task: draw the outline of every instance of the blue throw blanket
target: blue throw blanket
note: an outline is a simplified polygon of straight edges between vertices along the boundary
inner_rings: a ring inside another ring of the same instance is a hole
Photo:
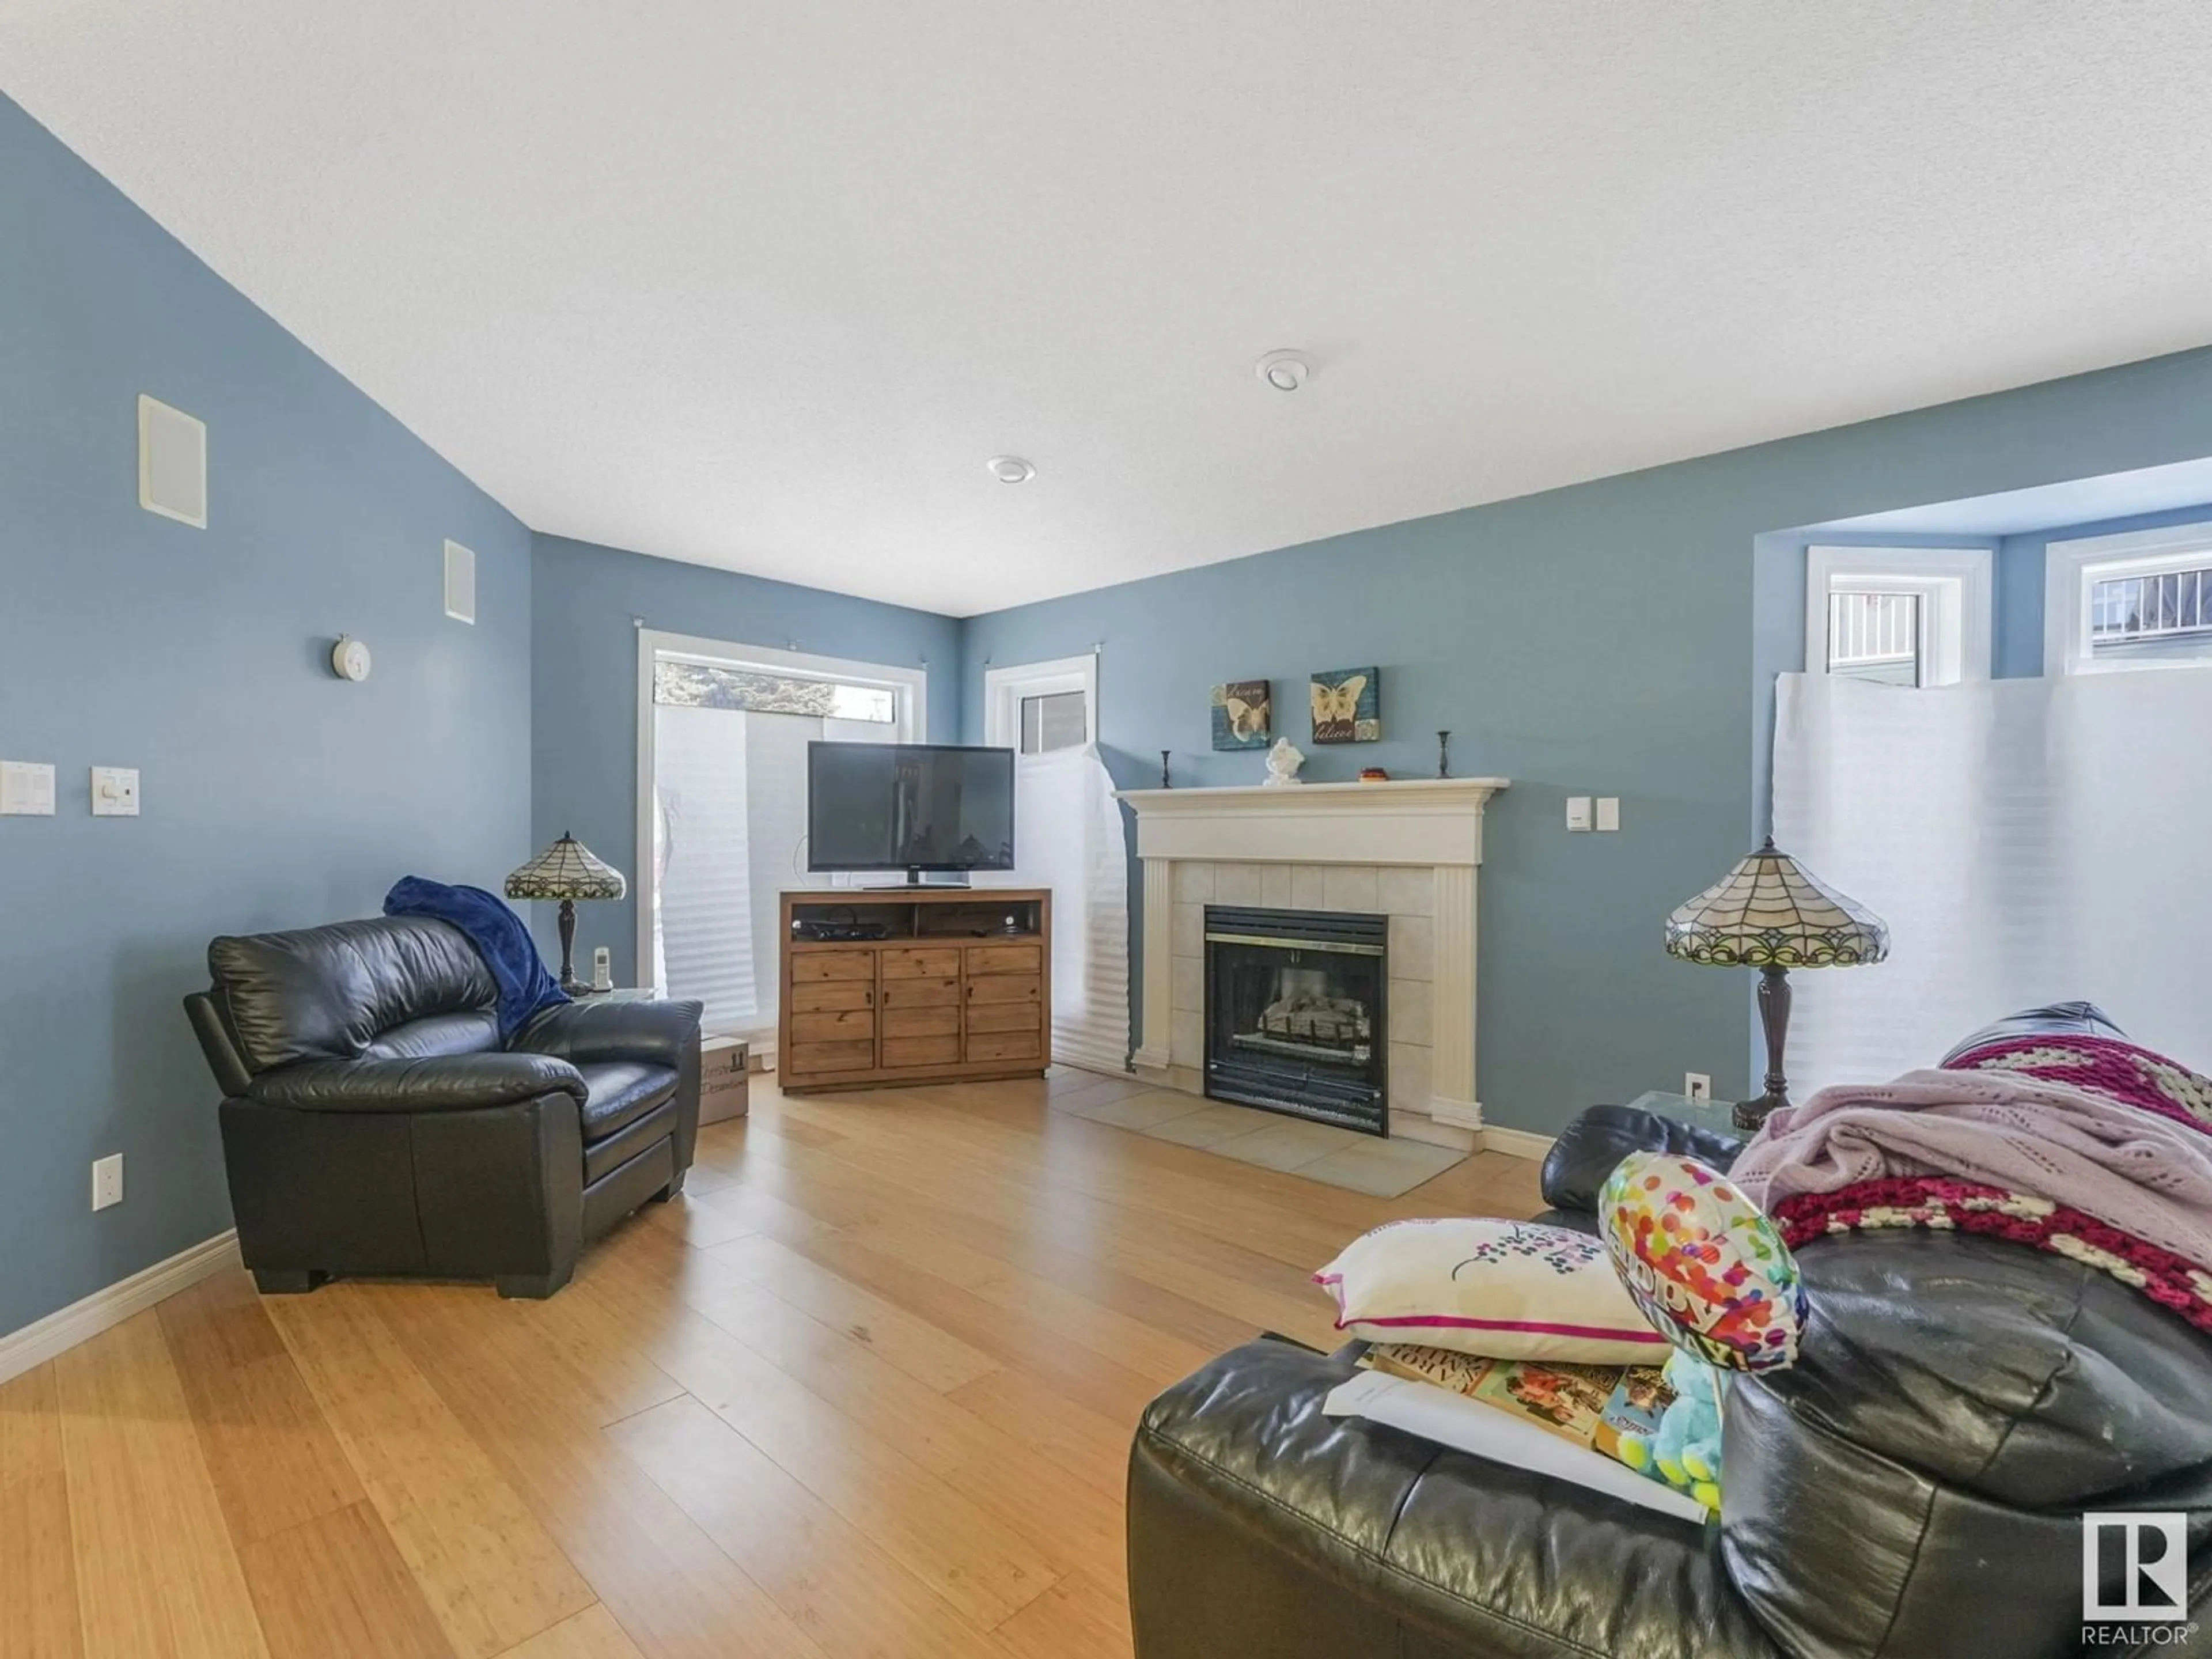
[[[501,1041],[508,1042],[541,1010],[571,1000],[549,973],[523,921],[501,897],[477,887],[446,884],[410,875],[394,884],[383,902],[385,915],[431,917],[448,922],[467,935],[498,985],[497,1019]]]

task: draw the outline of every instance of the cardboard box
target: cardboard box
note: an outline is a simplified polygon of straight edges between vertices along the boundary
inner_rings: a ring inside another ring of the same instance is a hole
[[[746,1115],[748,1108],[749,1046],[744,1040],[723,1036],[708,1036],[702,1041],[702,1089],[699,1120],[702,1125]]]

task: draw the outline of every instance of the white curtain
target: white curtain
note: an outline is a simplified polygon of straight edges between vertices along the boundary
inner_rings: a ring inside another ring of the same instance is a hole
[[[1016,757],[1016,870],[976,876],[977,884],[1048,888],[1053,895],[1052,1003],[1054,1057],[1066,1063],[1111,1073],[1124,1071],[1129,1049],[1127,890],[1125,828],[1109,775],[1092,745]]]
[[[2212,891],[2203,855],[2212,806],[2212,672],[2177,669],[1901,689],[1819,674],[1780,677],[1773,760],[1775,841],[1809,870],[1888,921],[1893,937],[1889,961],[1875,967],[1796,973],[1788,1063],[1795,1099],[1829,1083],[1876,1081],[1933,1061],[1970,1030],[2018,1008],[2072,997],[2098,1001],[2133,1038],[2200,1067],[2212,1060],[2193,948],[2212,926]]]

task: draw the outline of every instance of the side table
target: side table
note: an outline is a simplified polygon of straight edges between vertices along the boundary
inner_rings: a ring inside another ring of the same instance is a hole
[[[1747,1139],[1749,1133],[1734,1123],[1734,1103],[1711,1099],[1700,1101],[1676,1093],[1651,1090],[1625,1103],[1632,1109],[1647,1111],[1683,1125],[1739,1139]]]

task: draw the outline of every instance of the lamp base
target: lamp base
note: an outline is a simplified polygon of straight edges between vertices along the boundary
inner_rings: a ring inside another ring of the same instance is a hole
[[[1771,1112],[1791,1104],[1786,1093],[1770,1093],[1752,1100],[1737,1102],[1732,1107],[1732,1124],[1735,1128],[1747,1133],[1757,1133]]]
[[[599,994],[598,988],[577,977],[573,969],[573,948],[575,928],[575,914],[574,900],[562,899],[558,914],[558,931],[562,949],[562,958],[557,980],[560,989],[573,1000]]]
[[[1784,1060],[1791,999],[1786,969],[1778,965],[1763,966],[1756,998],[1768,1052],[1764,1094],[1755,1099],[1735,1103],[1732,1115],[1734,1126],[1747,1133],[1756,1133],[1772,1112],[1790,1104]]]

